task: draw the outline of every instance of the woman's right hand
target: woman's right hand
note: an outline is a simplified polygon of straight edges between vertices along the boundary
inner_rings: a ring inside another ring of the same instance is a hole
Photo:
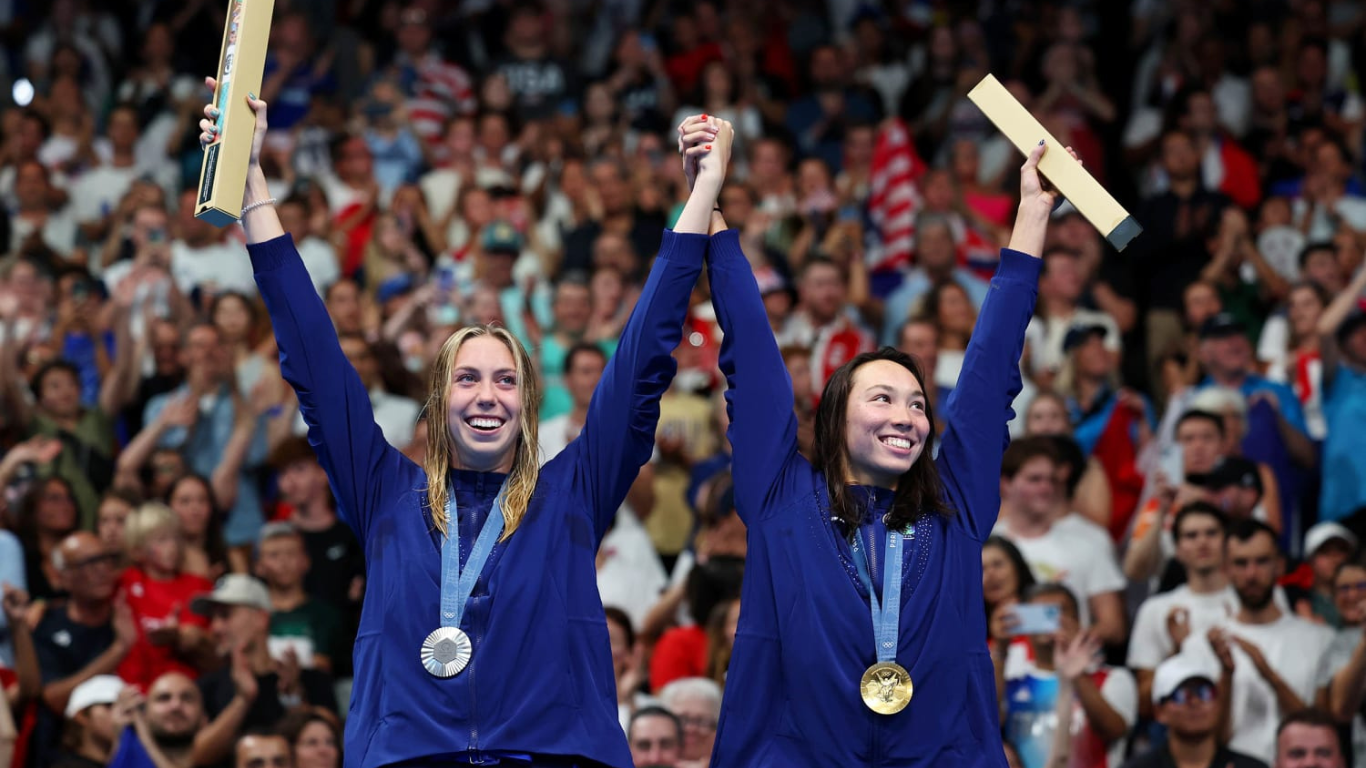
[[[994,609],[991,616],[989,626],[989,632],[992,640],[1001,644],[1007,644],[1012,637],[1013,630],[1018,626],[1019,620],[1014,610],[1015,602],[1013,599],[1000,602]]]
[[[255,114],[254,135],[249,157],[249,168],[259,168],[261,154],[268,125],[265,101],[248,96],[246,101]],[[198,122],[201,132],[199,138],[202,148],[217,140],[219,111],[214,103],[204,105],[203,112],[205,117]],[[205,84],[212,94],[216,89],[216,79],[212,77],[205,77]]]

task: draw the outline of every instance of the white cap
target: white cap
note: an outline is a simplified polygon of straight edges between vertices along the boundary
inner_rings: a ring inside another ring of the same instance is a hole
[[[1189,654],[1179,654],[1162,661],[1155,670],[1152,688],[1152,699],[1155,706],[1171,695],[1185,682],[1192,679],[1203,679],[1215,682],[1219,681],[1220,674],[1207,659]]]
[[[69,697],[65,710],[65,718],[69,719],[92,706],[103,704],[113,704],[126,684],[121,678],[113,675],[97,675],[81,683],[75,687]]]
[[[219,579],[213,592],[195,597],[191,603],[191,610],[202,615],[208,615],[215,604],[231,606],[238,605],[251,607],[270,612],[272,607],[268,591],[264,583],[253,577],[243,574],[227,574]]]
[[[1306,556],[1311,556],[1320,548],[1329,541],[1335,538],[1345,540],[1353,550],[1358,546],[1358,540],[1355,534],[1341,524],[1329,521],[1324,521],[1313,526],[1306,532],[1304,551]]]

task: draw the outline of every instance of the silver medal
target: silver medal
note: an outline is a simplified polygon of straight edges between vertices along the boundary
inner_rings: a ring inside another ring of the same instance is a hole
[[[472,656],[472,644],[467,634],[457,627],[441,627],[429,634],[423,642],[420,656],[422,664],[431,675],[442,678],[448,678],[459,674],[468,664]]]

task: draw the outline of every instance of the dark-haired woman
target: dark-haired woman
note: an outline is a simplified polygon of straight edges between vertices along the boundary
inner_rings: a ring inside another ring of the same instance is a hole
[[[762,300],[737,236],[715,212],[708,261],[713,298],[724,337],[720,365],[728,378],[737,508],[748,528],[749,545],[741,613],[712,764],[727,766],[1005,766],[983,604],[981,548],[999,513],[999,474],[1013,399],[1022,386],[1017,365],[1035,298],[1046,226],[1056,195],[1042,186],[1036,167],[1046,147],[1039,145],[1021,168],[1022,198],[1009,248],[1005,249],[968,348],[959,384],[948,401],[949,425],[933,460],[934,416],[915,360],[890,348],[859,355],[837,371],[826,385],[817,414],[813,463],[798,455],[790,382],[764,315]]]
[[[1037,582],[1023,555],[1011,541],[999,535],[992,535],[983,544],[981,553],[983,594],[993,666],[995,671],[998,700],[1004,693],[1005,684],[1004,671],[1008,653],[1017,640],[1024,649],[1029,648],[1025,638],[1012,636],[1017,621],[1012,607],[1025,601],[1027,593]]]

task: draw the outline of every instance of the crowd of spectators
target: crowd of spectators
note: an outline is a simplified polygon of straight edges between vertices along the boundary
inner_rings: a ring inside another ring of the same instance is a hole
[[[427,370],[448,332],[465,323],[503,323],[531,350],[541,381],[541,453],[548,460],[574,438],[657,249],[687,194],[673,130],[686,114],[717,114],[736,126],[736,160],[720,204],[744,243],[793,382],[804,451],[825,379],[854,354],[885,343],[917,356],[942,420],[1016,203],[1018,154],[966,97],[990,71],[1126,205],[1146,231],[1119,253],[1068,203],[1054,213],[1002,475],[1000,523],[983,546],[983,592],[1008,757],[1014,766],[1366,766],[1366,267],[1366,7],[1355,0],[696,0],[277,0],[262,85],[272,127],[263,159],[275,199],[389,442],[420,464],[427,446]],[[365,575],[364,550],[341,520],[277,355],[239,230],[196,220],[203,77],[215,73],[227,4],[210,0],[0,0],[0,268],[0,766],[338,766]],[[707,766],[739,613],[747,541],[733,501],[715,318],[704,282],[695,289],[674,382],[662,402],[655,459],[642,470],[597,557],[623,725],[637,766]]]

